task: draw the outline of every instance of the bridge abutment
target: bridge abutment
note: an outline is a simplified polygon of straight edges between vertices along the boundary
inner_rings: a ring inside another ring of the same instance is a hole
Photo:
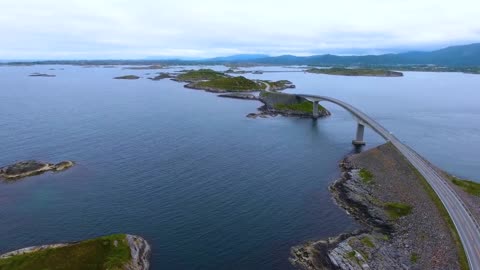
[[[366,144],[363,138],[364,136],[364,131],[365,127],[364,124],[360,123],[358,123],[357,126],[356,137],[352,142],[353,145],[358,146],[362,146]]]

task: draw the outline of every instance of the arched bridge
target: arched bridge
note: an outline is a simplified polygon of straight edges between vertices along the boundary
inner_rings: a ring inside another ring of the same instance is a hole
[[[330,97],[305,94],[296,94],[313,102],[313,116],[318,118],[318,102],[323,101],[330,102],[342,107],[352,114],[358,122],[356,136],[352,143],[356,145],[364,145],[363,137],[364,127],[367,126],[372,129],[386,140],[392,143],[419,172],[427,181],[439,197],[452,219],[457,230],[466,253],[470,269],[480,269],[480,227],[460,198],[448,183],[448,179],[437,171],[432,165],[413,150],[404,144],[399,140],[390,132],[374,120],[356,108],[342,101]]]

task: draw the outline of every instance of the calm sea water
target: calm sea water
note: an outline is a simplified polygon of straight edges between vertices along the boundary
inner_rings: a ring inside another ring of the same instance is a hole
[[[350,143],[355,130],[355,123],[349,115],[336,106],[324,104],[333,113],[332,117],[316,121],[290,118],[248,119],[245,115],[256,110],[260,103],[253,101],[222,99],[213,94],[183,88],[182,84],[167,80],[112,80],[114,76],[136,74],[146,77],[151,71],[114,68],[87,68],[71,66],[33,66],[29,67],[0,67],[0,131],[1,147],[0,164],[8,164],[18,160],[35,159],[54,162],[71,159],[78,165],[62,173],[48,173],[11,183],[0,183],[0,253],[31,245],[79,240],[114,233],[122,232],[142,235],[153,245],[152,269],[291,269],[288,259],[290,247],[308,240],[331,236],[356,228],[355,223],[333,203],[327,187],[339,174],[337,162],[353,150]],[[434,163],[457,175],[479,180],[480,120],[479,94],[480,76],[451,73],[406,73],[404,78],[372,78],[328,76],[299,73],[266,73],[249,77],[269,79],[290,79],[298,86],[293,92],[312,93],[332,96],[350,102],[372,116]],[[370,147],[383,143],[381,138],[367,130],[366,139]],[[27,77],[32,71],[56,74],[55,78]],[[290,70],[280,67],[270,67],[261,69]]]

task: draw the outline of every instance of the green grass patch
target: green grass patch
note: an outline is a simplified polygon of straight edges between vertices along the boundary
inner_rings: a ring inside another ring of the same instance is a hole
[[[366,236],[362,238],[361,237],[361,242],[366,246],[370,248],[374,248],[375,246],[371,239],[369,239],[371,238]]]
[[[356,256],[356,251],[351,251],[347,253],[346,252],[346,257],[349,259],[355,258]]]
[[[229,91],[241,91],[258,90],[262,90],[266,87],[263,84],[261,85],[257,83],[242,76],[236,77],[226,77],[218,78],[207,81],[202,81],[195,84],[198,87],[211,88]]]
[[[409,205],[403,203],[397,202],[386,202],[388,203],[384,203],[384,208],[389,216],[390,218],[395,219],[405,216],[411,213],[412,209],[413,208]]]
[[[394,77],[403,76],[402,72],[398,72],[382,69],[360,68],[344,68],[337,67],[333,68],[312,68],[305,71],[312,73],[332,75],[358,76],[379,76]]]
[[[420,257],[417,253],[413,252],[412,252],[410,257],[410,261],[413,263],[417,263]]]
[[[125,234],[117,234],[84,241],[79,243],[64,247],[43,250],[27,254],[19,255],[4,259],[0,259],[0,270],[8,270],[55,269],[84,270],[85,269],[98,270],[102,269],[117,270],[123,269],[123,267],[131,258],[130,249]],[[115,241],[117,241],[117,246],[114,245]]]
[[[297,111],[307,113],[313,113],[313,106],[312,102],[308,101],[304,101],[304,102],[292,104],[275,104],[274,107],[275,109],[280,110],[286,110]],[[319,106],[319,112],[320,110],[320,104]]]
[[[226,77],[223,73],[219,72],[209,69],[201,69],[197,70],[192,70],[178,75],[177,78],[178,80],[187,81],[192,81],[211,80],[220,78],[224,78]]]
[[[373,174],[371,172],[364,168],[363,168],[359,170],[359,175],[363,183],[369,184],[373,182],[373,178],[374,178]]]
[[[461,188],[468,193],[475,196],[480,196],[480,183],[475,182],[467,180],[456,178],[458,177],[451,176],[450,178],[453,183]]]

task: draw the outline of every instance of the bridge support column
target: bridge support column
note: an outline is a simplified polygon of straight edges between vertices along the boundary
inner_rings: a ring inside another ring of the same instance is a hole
[[[365,126],[361,123],[358,123],[357,128],[356,134],[356,138],[352,141],[352,144],[356,146],[361,146],[365,145],[365,143],[363,139],[364,135],[364,130]]]
[[[313,101],[313,118],[315,118],[315,119],[319,117],[319,101]]]

